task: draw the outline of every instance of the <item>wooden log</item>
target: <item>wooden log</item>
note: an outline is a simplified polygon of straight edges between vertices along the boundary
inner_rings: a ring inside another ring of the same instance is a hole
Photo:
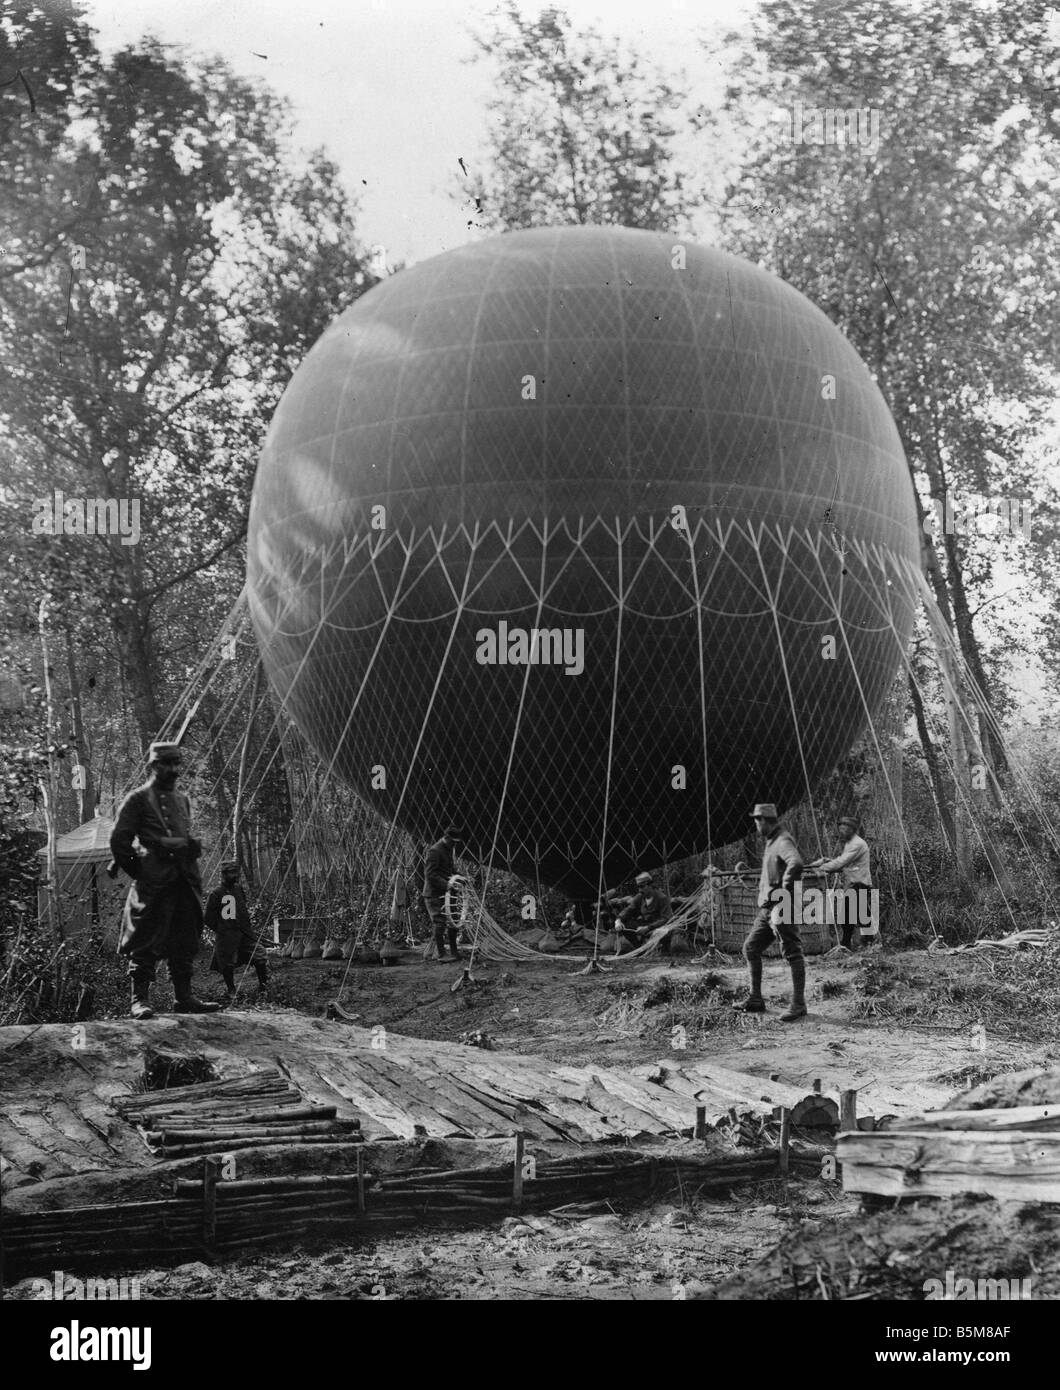
[[[523,1164],[525,1141],[525,1136],[522,1128],[517,1128],[514,1135],[514,1152],[512,1186],[512,1194],[513,1210],[518,1213],[522,1209],[523,1191]]]
[[[1003,1109],[937,1111],[908,1117],[891,1119],[886,1126],[886,1131],[923,1130],[936,1129],[970,1131],[979,1130],[990,1131],[1001,1130],[1060,1131],[1060,1105],[1053,1104],[1044,1106],[1028,1106]]]
[[[789,1161],[791,1126],[791,1111],[782,1106],[780,1119],[779,1156],[779,1170],[782,1176],[786,1179],[789,1169]]]
[[[852,1089],[846,1089],[840,1092],[840,1131],[844,1132],[857,1130],[857,1091]]]
[[[983,1193],[998,1200],[1060,1202],[1060,1133],[923,1130],[905,1131],[848,1132],[838,1136],[836,1155],[842,1166],[844,1190],[891,1196],[953,1196],[964,1193]]]
[[[212,1253],[216,1246],[217,1224],[217,1186],[220,1174],[221,1160],[214,1156],[206,1156],[203,1163],[202,1204],[203,1243],[207,1251]]]
[[[224,1181],[219,1184],[218,1191],[221,1200],[227,1202],[231,1196],[244,1193],[293,1193],[314,1191],[331,1188],[341,1189],[355,1186],[359,1180],[355,1175],[307,1174],[308,1175],[275,1176]],[[176,1194],[194,1195],[202,1192],[202,1180],[176,1178],[174,1185]]]
[[[147,1131],[149,1142],[171,1146],[190,1143],[224,1142],[228,1140],[278,1138],[287,1137],[293,1140],[310,1135],[335,1135],[359,1132],[360,1126],[358,1121],[325,1120],[325,1121],[296,1123],[289,1126],[234,1127],[174,1128],[167,1127],[161,1131]]]
[[[363,1153],[359,1150],[356,1157],[356,1176],[358,1208],[361,1213],[365,1212],[366,1208],[365,1187],[365,1176],[363,1162]]]

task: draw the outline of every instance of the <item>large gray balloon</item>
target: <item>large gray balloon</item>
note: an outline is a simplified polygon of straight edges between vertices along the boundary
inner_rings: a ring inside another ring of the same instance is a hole
[[[838,763],[885,695],[912,627],[909,575],[919,555],[912,484],[894,424],[867,369],[838,329],[797,291],[741,259],[658,234],[604,227],[521,231],[457,249],[404,271],[367,292],[327,330],[294,375],[273,418],[253,492],[247,584],[267,676],[318,753],[383,813],[423,838],[458,818],[474,850],[582,896],[629,873],[743,836],[754,800],[793,804]],[[568,633],[567,654],[543,645],[555,662],[486,664],[501,627]]]

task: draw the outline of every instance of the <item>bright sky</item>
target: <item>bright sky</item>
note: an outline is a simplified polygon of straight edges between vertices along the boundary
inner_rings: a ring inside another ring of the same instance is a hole
[[[460,185],[459,157],[471,168],[482,140],[484,103],[492,88],[489,66],[463,62],[474,52],[470,34],[493,6],[489,0],[189,0],[88,0],[86,11],[106,52],[151,33],[165,43],[183,45],[193,53],[220,54],[242,75],[262,78],[295,105],[295,140],[306,148],[324,144],[361,200],[359,227],[366,244],[383,243],[391,260],[420,260],[468,240],[468,212],[447,196]],[[594,22],[670,72],[685,71],[694,94],[711,90],[717,69],[691,36],[720,23],[738,23],[752,8],[748,0],[560,0],[577,27]],[[520,8],[536,15],[545,5],[520,0]]]

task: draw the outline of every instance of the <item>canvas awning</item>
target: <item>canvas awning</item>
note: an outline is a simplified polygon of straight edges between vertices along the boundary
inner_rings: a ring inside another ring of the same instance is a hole
[[[107,863],[111,856],[109,842],[114,823],[110,818],[97,817],[58,837],[56,844],[56,860],[63,862],[81,861]],[[47,849],[38,850],[39,857],[47,859]]]

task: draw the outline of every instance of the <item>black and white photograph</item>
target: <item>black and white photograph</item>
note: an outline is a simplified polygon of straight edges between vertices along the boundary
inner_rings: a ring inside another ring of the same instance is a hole
[[[888,1363],[1040,1365],[1050,1338],[1034,1306],[1060,1297],[1060,5],[1030,0],[0,0],[0,1282],[12,1347],[32,1373],[276,1374],[290,1348],[271,1305],[299,1302],[301,1375],[340,1303],[698,1301],[741,1306],[706,1324],[708,1367],[863,1372]],[[348,1371],[414,1366],[395,1348],[364,1364],[351,1346]],[[364,1313],[385,1337],[399,1312]]]

